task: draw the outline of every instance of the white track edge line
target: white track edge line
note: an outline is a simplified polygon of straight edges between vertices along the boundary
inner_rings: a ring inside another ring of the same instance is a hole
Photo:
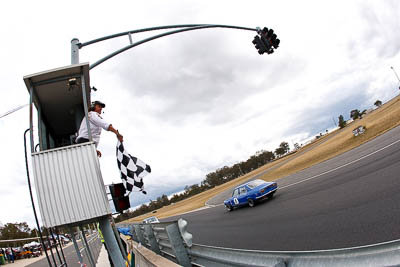
[[[368,157],[377,153],[399,142],[400,142],[400,139],[386,146],[368,154],[363,156],[358,159],[352,161],[340,166],[336,167],[332,169],[316,175],[298,182],[281,187],[279,188],[282,189],[298,184],[309,180],[314,179],[318,177],[326,174],[337,170],[352,164],[357,162]]]

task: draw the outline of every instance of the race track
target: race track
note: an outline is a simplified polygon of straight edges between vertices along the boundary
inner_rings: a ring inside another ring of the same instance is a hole
[[[189,222],[188,231],[192,233],[194,243],[224,247],[261,250],[282,250],[289,251],[328,249],[358,246],[372,244],[391,240],[400,239],[400,127],[398,127],[359,147],[332,159],[277,181],[280,188],[273,199],[260,204],[253,208],[245,207],[229,212],[225,210],[223,205],[166,219],[169,220],[183,218]]]

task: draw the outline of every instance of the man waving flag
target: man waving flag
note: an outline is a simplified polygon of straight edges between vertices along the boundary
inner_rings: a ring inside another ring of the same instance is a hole
[[[144,191],[144,187],[143,178],[145,176],[151,172],[151,167],[139,159],[130,155],[125,149],[122,143],[119,140],[117,144],[116,151],[117,161],[118,167],[121,173],[121,178],[125,187],[128,191],[132,192],[134,186],[138,187],[142,193],[146,194],[146,191]]]

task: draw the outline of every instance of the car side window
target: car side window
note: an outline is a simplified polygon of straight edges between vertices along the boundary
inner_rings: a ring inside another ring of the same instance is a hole
[[[247,191],[245,187],[241,187],[240,190],[240,195],[243,195],[247,194]]]
[[[235,189],[233,192],[232,196],[235,197],[239,195],[239,189]]]

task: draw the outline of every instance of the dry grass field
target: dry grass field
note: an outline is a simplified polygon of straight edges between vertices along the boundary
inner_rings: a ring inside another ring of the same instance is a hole
[[[267,181],[276,180],[304,169],[327,160],[352,149],[374,138],[399,125],[400,125],[400,97],[398,96],[372,112],[366,115],[361,119],[356,120],[337,132],[329,134],[302,148],[295,153],[279,159],[265,165],[243,176],[202,193],[174,204],[161,208],[154,214],[147,214],[130,219],[128,222],[137,222],[155,214],[158,218],[165,218],[187,212],[204,207],[207,200],[220,193],[230,188],[232,188],[246,181],[253,176],[268,169],[272,169],[261,177]],[[361,125],[366,127],[366,132],[360,136],[354,137],[352,130]],[[279,164],[278,168],[271,168]]]
[[[399,125],[400,125],[400,97],[396,97],[378,109],[366,115],[361,119],[356,120],[348,125],[329,140],[309,151],[300,157],[298,157],[277,169],[261,177],[266,180],[281,178],[327,160],[352,149],[374,138]],[[354,137],[352,132],[352,130],[361,125],[366,128],[366,132],[360,136]]]

